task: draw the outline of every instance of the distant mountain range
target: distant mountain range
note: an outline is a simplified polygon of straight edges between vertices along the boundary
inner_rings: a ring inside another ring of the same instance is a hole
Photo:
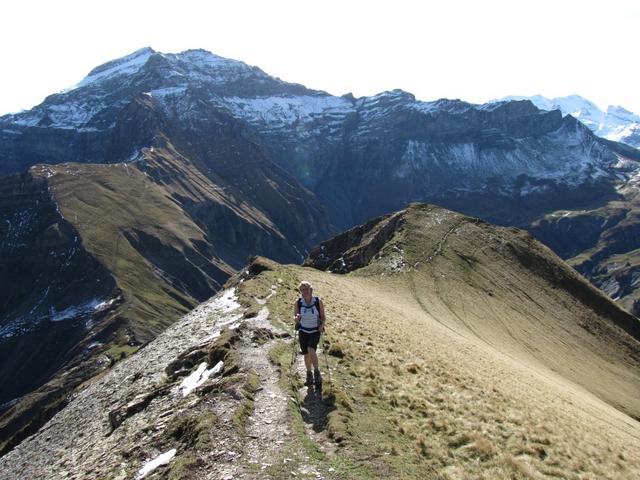
[[[539,109],[529,99],[476,105],[457,100],[419,101],[411,94],[397,89],[370,97],[334,96],[275,78],[257,68],[198,49],[169,55],[146,48],[93,69],[75,88],[53,95],[29,111],[0,117],[0,196],[0,280],[4,286],[0,306],[0,356],[9,359],[0,366],[3,408],[13,408],[16,398],[35,390],[30,405],[48,405],[37,419],[30,408],[14,410],[0,425],[0,431],[29,432],[66,400],[68,392],[150,341],[180,316],[220,289],[230,275],[244,266],[249,255],[260,254],[281,262],[299,263],[318,242],[379,215],[404,208],[410,202],[431,202],[500,224],[527,228],[635,315],[640,312],[640,223],[638,190],[640,151],[627,145],[601,138],[571,115]]]
[[[564,97],[556,97],[551,99],[538,95],[529,97],[523,96],[506,96],[500,101],[529,100],[540,109],[549,111],[558,109],[565,115],[570,115],[579,120],[588,127],[597,135],[606,139],[627,144],[640,149],[640,117],[620,106],[609,106],[606,111],[602,111],[597,105],[578,95],[571,95]]]

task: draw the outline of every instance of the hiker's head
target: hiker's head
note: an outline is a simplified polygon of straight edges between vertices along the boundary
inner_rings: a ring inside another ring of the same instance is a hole
[[[298,289],[303,296],[308,296],[312,294],[313,288],[309,281],[303,281],[299,283]]]

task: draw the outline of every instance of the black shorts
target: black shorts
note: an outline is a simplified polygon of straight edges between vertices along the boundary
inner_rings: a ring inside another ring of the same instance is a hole
[[[311,348],[316,350],[320,339],[320,332],[318,331],[314,333],[307,333],[299,329],[299,335],[298,333],[300,348],[302,354],[308,354],[307,348]]]

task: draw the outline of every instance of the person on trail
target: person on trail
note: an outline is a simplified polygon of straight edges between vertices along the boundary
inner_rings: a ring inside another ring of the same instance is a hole
[[[305,386],[315,385],[320,388],[322,384],[322,378],[320,373],[316,351],[321,335],[325,330],[325,314],[323,302],[319,297],[312,295],[313,291],[312,285],[308,281],[303,281],[299,284],[298,288],[301,295],[295,303],[294,310],[294,315],[295,327],[299,334],[299,341],[301,352],[304,356],[304,360],[306,369],[306,377]]]

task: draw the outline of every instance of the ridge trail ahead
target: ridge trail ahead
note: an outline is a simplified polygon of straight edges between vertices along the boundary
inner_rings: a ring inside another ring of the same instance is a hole
[[[293,397],[282,389],[279,370],[270,359],[270,351],[276,343],[292,337],[268,320],[269,312],[264,299],[253,299],[253,305],[261,309],[245,316],[247,309],[240,306],[234,289],[228,289],[201,305],[143,348],[138,354],[123,361],[101,378],[94,380],[41,430],[0,459],[0,479],[28,478],[131,478],[153,459],[177,449],[177,456],[168,463],[177,472],[187,469],[201,479],[254,478],[273,465],[275,459],[286,464],[280,455],[294,439],[290,407]],[[219,361],[224,362],[220,374],[202,375],[193,390],[185,386],[188,377],[194,382],[195,367],[203,361],[210,370]],[[313,459],[307,455],[296,460],[296,468],[316,478],[332,478],[319,475]],[[309,430],[323,423],[318,409],[304,417]],[[325,436],[315,434],[315,441],[328,442]],[[275,284],[270,293],[276,294]]]
[[[426,479],[502,478],[635,479],[640,475],[640,350],[630,317],[524,232],[475,221],[433,206],[415,205],[396,215],[368,224],[371,231],[349,233],[323,245],[328,260],[345,254],[368,259],[362,267],[343,275],[256,258],[226,285],[231,288],[206,302],[132,356],[93,381],[37,433],[0,459],[0,478],[130,478],[140,474],[155,459],[165,460],[147,478],[250,479],[254,478],[355,479],[387,478]],[[309,280],[326,305],[328,327],[322,343],[321,362],[325,375],[322,403],[300,384],[301,358],[292,367],[291,316],[300,280]],[[428,252],[438,252],[430,261],[409,269]],[[358,247],[369,251],[367,256],[358,255]]]

